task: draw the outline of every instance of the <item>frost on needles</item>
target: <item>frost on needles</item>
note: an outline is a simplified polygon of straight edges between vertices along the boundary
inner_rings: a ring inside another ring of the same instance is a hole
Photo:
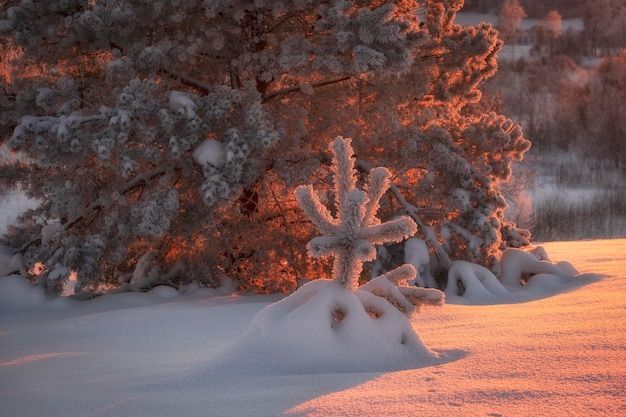
[[[334,259],[333,275],[335,280],[351,290],[357,289],[364,262],[376,260],[376,245],[401,242],[416,233],[417,227],[414,221],[408,216],[400,216],[390,221],[382,222],[376,216],[379,206],[379,201],[390,185],[391,172],[385,167],[372,168],[369,172],[366,192],[356,188],[355,160],[350,140],[338,136],[329,147],[333,154],[332,169],[334,176],[334,188],[337,217],[333,217],[328,209],[320,201],[312,186],[299,186],[295,192],[298,204],[323,235],[313,238],[307,245],[309,255],[314,258],[332,256]],[[404,281],[415,278],[416,270],[411,264],[405,264],[397,268],[375,278],[362,287],[363,289],[379,294],[390,300],[404,311],[411,311],[413,305],[424,303],[437,305],[443,303],[443,295],[440,291],[409,286],[395,288],[388,284]]]
[[[481,100],[481,85],[497,71],[497,54],[503,46],[495,29],[486,23],[468,27],[454,22],[463,0],[392,1],[372,2],[304,0],[137,1],[133,0],[84,1],[8,0],[0,4],[0,53],[4,69],[0,75],[0,156],[0,189],[19,188],[42,204],[24,213],[1,239],[20,255],[19,268],[30,281],[41,283],[53,292],[67,283],[68,271],[76,272],[78,293],[97,293],[114,288],[146,290],[171,278],[173,286],[194,282],[213,287],[230,277],[243,289],[265,293],[294,291],[301,276],[327,277],[331,272],[324,261],[311,260],[303,250],[312,230],[293,198],[295,186],[313,182],[320,193],[330,193],[328,162],[323,154],[329,139],[341,134],[357,138],[356,152],[368,157],[361,163],[388,167],[395,173],[390,199],[380,203],[385,218],[408,214],[419,225],[419,237],[427,247],[418,266],[423,283],[444,288],[452,259],[483,265],[497,275],[502,254],[507,248],[528,246],[530,235],[504,219],[506,204],[502,191],[511,174],[512,163],[521,159],[529,146],[519,125],[494,111],[489,101]],[[380,245],[365,238],[378,248],[377,270],[384,272],[400,264],[401,244]],[[48,240],[43,237],[46,226],[57,230]],[[369,257],[366,244],[358,256]]]

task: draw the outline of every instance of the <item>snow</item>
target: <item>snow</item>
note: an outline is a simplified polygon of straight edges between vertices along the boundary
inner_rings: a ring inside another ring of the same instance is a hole
[[[59,223],[51,223],[43,226],[41,230],[42,245],[45,246],[49,245],[49,243],[57,239],[59,235],[63,230],[63,226]]]
[[[477,306],[447,304],[439,308],[425,308],[410,323],[431,350],[448,352],[448,361],[400,371],[344,372],[333,368],[311,373],[272,372],[272,361],[261,357],[254,372],[243,366],[218,367],[217,358],[244,334],[259,311],[278,300],[279,296],[222,296],[208,290],[176,295],[158,287],[147,293],[125,293],[101,297],[84,303],[68,299],[62,307],[40,302],[34,307],[17,309],[7,304],[7,285],[28,293],[17,278],[1,278],[0,321],[0,415],[13,416],[217,416],[398,416],[417,415],[486,416],[623,415],[626,380],[626,280],[626,239],[544,243],[553,261],[570,260],[580,272],[607,274],[603,279],[548,298],[521,303]],[[316,344],[316,332],[298,328],[312,349],[288,353],[300,355],[304,363]],[[308,325],[317,326],[308,317],[302,317]]]
[[[574,278],[579,273],[569,262],[565,261],[554,263],[543,259],[547,258],[547,253],[542,247],[538,247],[532,252],[511,248],[504,251],[502,259],[502,272],[500,281],[507,285],[514,286],[520,286],[520,274],[527,273],[534,274],[533,279],[539,274],[544,275],[560,276],[568,278]]]
[[[6,232],[9,225],[15,224],[18,216],[28,209],[35,209],[38,205],[38,201],[27,197],[23,192],[12,190],[0,196],[0,235],[2,235]]]
[[[338,281],[318,280],[308,283],[286,298],[261,310],[255,317],[245,335],[211,361],[210,370],[243,370],[247,373],[276,374],[298,374],[372,372],[415,368],[443,362],[444,358],[427,349],[416,335],[405,315],[383,299],[373,296],[370,292],[361,290],[354,292],[347,289]],[[381,317],[374,319],[370,317],[364,306],[381,311]],[[333,315],[340,310],[341,318]]]
[[[206,139],[193,151],[193,158],[200,166],[205,167],[213,166],[219,168],[223,166],[226,161],[226,156],[222,144],[218,141],[210,139]]]
[[[475,26],[483,22],[489,23],[494,26],[498,25],[499,21],[498,17],[493,14],[470,12],[459,12],[456,16],[455,23],[465,26],[470,25]],[[565,32],[569,30],[576,32],[581,32],[584,28],[584,23],[582,18],[572,18],[570,19],[562,19],[561,23],[562,29]],[[524,18],[520,24],[521,28],[528,30],[542,25],[542,19]]]
[[[414,283],[422,287],[436,288],[436,283],[434,278],[430,272],[430,256],[428,248],[426,244],[423,240],[416,238],[409,238],[404,244],[404,251],[405,263],[413,265],[417,273]]]
[[[34,287],[19,275],[10,275],[0,279],[0,311],[5,311],[10,312],[22,309],[36,307],[44,303],[46,299],[43,288],[39,287]]]
[[[171,91],[169,95],[169,107],[172,112],[191,119],[196,116],[196,106],[192,99],[185,93],[180,91]]]
[[[446,292],[446,303],[451,304],[466,304],[479,305],[505,303],[516,303],[540,299],[568,291],[599,280],[598,274],[580,274],[567,260],[556,263],[540,260],[536,254],[516,249],[507,249],[503,255],[501,275],[499,279],[490,271],[482,266],[463,261],[455,261],[449,271]],[[523,286],[520,280],[526,274],[534,274]],[[546,254],[540,246],[537,251],[539,255]]]

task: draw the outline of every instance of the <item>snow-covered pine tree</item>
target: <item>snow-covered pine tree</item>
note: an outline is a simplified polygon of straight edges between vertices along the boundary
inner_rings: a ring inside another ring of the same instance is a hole
[[[336,217],[322,204],[312,186],[299,186],[295,191],[296,198],[300,207],[323,235],[312,239],[307,245],[309,256],[316,258],[333,256],[334,260],[333,278],[351,291],[359,288],[359,280],[364,262],[376,260],[376,246],[391,242],[400,242],[412,236],[417,230],[417,225],[409,216],[402,216],[382,223],[377,215],[381,199],[390,186],[391,171],[383,167],[374,168],[369,171],[366,192],[356,188],[356,177],[355,162],[351,140],[338,137],[331,144],[330,148],[333,155],[332,166],[334,178],[335,211]],[[374,278],[360,288],[383,297],[406,312],[412,311],[414,306],[425,304],[439,305],[443,303],[443,294],[439,290],[420,288],[413,286],[395,286],[396,283],[413,279],[416,275],[416,269],[410,264],[406,264]]]
[[[296,198],[300,207],[323,234],[311,240],[307,246],[309,256],[316,258],[330,256],[334,258],[333,274],[336,279],[348,288],[357,288],[364,261],[373,261],[376,257],[375,246],[393,242],[400,242],[414,235],[417,230],[415,222],[407,215],[382,223],[376,216],[381,198],[389,187],[390,171],[385,168],[373,168],[368,174],[367,193],[356,188],[356,173],[351,140],[338,137],[330,144],[333,155],[332,166],[334,177],[334,190],[336,219],[320,201],[312,186],[299,186],[295,191]]]
[[[239,279],[243,287],[265,291],[292,290],[298,277],[331,273],[326,262],[309,262],[300,247],[313,233],[292,196],[295,185],[310,181],[327,196],[330,170],[324,151],[329,137],[345,134],[353,138],[360,165],[384,165],[394,169],[394,197],[380,202],[383,219],[410,211],[438,257],[432,268],[447,268],[446,257],[471,260],[495,269],[500,252],[508,243],[525,244],[527,236],[503,221],[504,201],[498,187],[509,177],[511,161],[521,158],[528,145],[517,125],[500,115],[484,112],[480,102],[480,83],[496,71],[496,55],[501,46],[495,30],[487,24],[465,28],[453,22],[462,0],[372,2],[292,0],[245,1],[115,0],[29,1],[9,0],[0,5],[0,29],[9,60],[3,61],[1,141],[17,153],[2,168],[3,181],[22,187],[42,204],[7,234],[10,243],[21,251],[29,268],[40,262],[43,280],[54,270],[77,271],[80,290],[106,283],[124,282],[144,270],[148,285],[178,276],[217,283],[224,274]],[[43,228],[56,230],[43,240]]]

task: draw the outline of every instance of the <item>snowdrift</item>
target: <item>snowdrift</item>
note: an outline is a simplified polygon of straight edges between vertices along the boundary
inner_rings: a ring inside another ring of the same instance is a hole
[[[51,300],[46,296],[43,288],[34,286],[19,275],[12,275],[4,277],[0,277],[0,311],[9,311],[35,308]],[[62,302],[64,300],[58,300]]]
[[[350,291],[337,281],[317,280],[308,283],[289,296],[263,309],[254,318],[250,328],[242,337],[213,359],[211,368],[227,369],[233,367],[249,372],[281,374],[375,372],[417,368],[446,361],[446,355],[436,353],[428,349],[419,339],[406,316],[386,300],[362,289]],[[370,307],[381,314],[372,317]]]
[[[505,250],[501,262],[501,274],[499,279],[489,270],[479,265],[463,261],[455,261],[449,270],[446,291],[446,302],[450,304],[471,304],[475,305],[523,302],[548,297],[563,292],[597,281],[600,277],[594,274],[581,274],[568,262],[552,263],[541,246],[528,251],[510,248]]]
[[[177,289],[169,286],[157,286],[146,292],[131,292],[127,291],[107,294],[87,300],[77,300],[69,297],[47,294],[42,286],[32,284],[26,279],[19,275],[14,274],[7,276],[0,276],[0,313],[9,313],[27,311],[67,310],[68,315],[75,309],[83,309],[93,311],[104,311],[150,305],[172,301],[180,301],[192,299],[201,299],[231,295],[235,291],[236,287],[233,281],[227,279],[220,288],[211,288],[201,287],[193,283]]]

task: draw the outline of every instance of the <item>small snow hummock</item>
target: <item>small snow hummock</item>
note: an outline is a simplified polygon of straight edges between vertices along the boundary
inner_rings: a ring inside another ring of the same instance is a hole
[[[490,270],[479,265],[464,261],[455,261],[449,270],[446,291],[446,302],[453,304],[490,304],[523,302],[543,298],[575,288],[599,280],[598,276],[594,274],[581,274],[568,262],[551,263],[545,250],[540,246],[527,251],[520,249],[510,248],[506,249],[500,262],[501,272],[499,279]]]
[[[205,168],[211,166],[218,168],[222,167],[226,161],[226,155],[221,142],[211,139],[207,139],[197,146],[193,153],[194,160],[201,166]]]
[[[410,322],[404,314],[385,299],[363,289],[351,291],[336,280],[316,280],[308,283],[289,296],[261,310],[255,317],[248,331],[232,345],[212,359],[210,368],[225,369],[231,367],[254,373],[265,373],[270,374],[375,372],[417,368],[441,362],[442,358],[424,345],[414,331]]]

